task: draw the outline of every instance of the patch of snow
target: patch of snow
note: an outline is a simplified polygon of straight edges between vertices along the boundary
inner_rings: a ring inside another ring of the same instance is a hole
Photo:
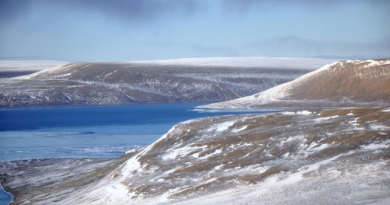
[[[358,122],[356,121],[360,118],[356,118],[352,121],[347,122],[352,125],[354,128],[354,130],[364,130],[364,128],[362,127],[357,127],[361,124],[356,123]]]
[[[250,143],[245,143],[240,146],[252,146],[252,144]]]
[[[303,111],[299,111],[295,112],[289,111],[283,112],[280,114],[287,115],[308,115],[312,114],[312,112],[304,110]]]
[[[368,62],[370,63],[364,66],[365,67],[367,68],[381,65],[386,65],[390,64],[390,60],[383,61],[382,59],[381,61],[375,60],[367,60],[364,62]]]
[[[188,154],[189,153],[201,149],[198,147],[192,147],[184,146],[186,147],[177,148],[172,150],[168,150],[162,157],[163,160],[172,160],[177,158],[178,157],[182,157]]]
[[[390,140],[385,140],[387,141],[384,141],[380,143],[374,143],[367,145],[363,146],[362,149],[367,150],[371,150],[386,149],[390,148]]]
[[[219,112],[219,110],[213,109],[193,109],[192,111],[198,112],[201,113],[214,113]]]
[[[141,165],[137,159],[138,154],[137,156],[136,154],[136,156],[134,156],[128,160],[126,162],[124,167],[123,167],[121,171],[122,173],[122,175],[126,176],[130,175],[131,172],[136,171],[141,169]]]
[[[117,70],[113,70],[115,71],[109,73],[104,76],[107,77],[115,73],[116,71],[117,73]]]
[[[124,153],[127,154],[136,152],[136,149],[131,149],[133,150],[130,150]]]
[[[266,103],[276,101],[285,97],[286,95],[287,97],[287,91],[289,88],[289,87],[285,85],[289,83],[285,83],[280,85],[279,85],[262,92],[253,96],[253,98],[257,100],[257,101],[261,101],[261,103]]]
[[[160,182],[164,182],[166,180],[162,179],[158,179],[155,181]]]
[[[221,165],[223,164],[219,165],[213,168],[216,170],[221,170],[221,167],[224,165]]]
[[[371,124],[370,127],[371,129],[376,130],[389,130],[389,127],[382,125],[375,124],[377,125],[373,124]]]
[[[237,121],[232,121],[228,122],[225,122],[218,125],[217,124],[216,130],[217,132],[221,132],[226,130],[236,122]]]
[[[317,152],[322,150],[328,147],[330,146],[327,144],[321,144],[321,145],[316,147],[316,145],[318,144],[314,143],[308,148],[310,151],[315,151]]]
[[[275,187],[281,187],[297,183],[303,179],[303,174],[305,174],[316,170],[321,166],[333,161],[343,155],[339,155],[334,157],[309,165],[303,167],[296,172],[289,175],[288,176],[288,177],[281,180],[280,181],[278,176],[275,176],[271,177],[262,184],[263,189],[269,189]]]
[[[303,135],[300,135],[296,136],[289,137],[285,140],[280,142],[282,143],[280,144],[282,144],[293,141],[300,140],[302,140],[306,137]]]
[[[246,125],[238,129],[236,129],[236,128],[231,131],[235,133],[245,130],[247,127],[247,125]]]
[[[229,121],[218,124],[212,126],[208,129],[206,130],[209,132],[216,130],[214,131],[218,132],[222,132],[226,130],[235,123],[238,121],[236,120],[232,121]]]
[[[132,192],[130,192],[127,188],[127,187],[120,183],[113,185],[109,185],[105,187],[106,194],[107,194],[110,201],[116,201],[117,199],[130,198],[136,194]]]
[[[134,156],[128,160],[126,161],[124,166],[121,170],[122,176],[130,175],[130,173],[134,171],[139,170],[142,168],[138,160],[137,161],[138,157],[146,153],[154,147],[154,145],[158,143],[168,137],[169,134],[173,132],[176,128],[177,125],[175,125],[165,134],[153,143],[147,147],[139,153]]]
[[[380,111],[382,112],[390,112],[390,108],[386,109]]]
[[[222,153],[222,148],[217,150],[216,150],[212,153],[209,154],[202,157],[199,157],[199,159],[203,159],[201,160],[206,159],[216,154],[218,154]]]
[[[313,120],[317,122],[323,121],[330,120],[328,119],[333,119],[338,117],[340,116],[337,115],[328,117],[317,118]]]
[[[205,184],[208,183],[212,182],[218,179],[216,178],[212,178],[210,179],[205,182]]]
[[[312,112],[304,110],[305,111],[300,111],[296,112],[296,114],[303,115],[308,115],[312,114]]]

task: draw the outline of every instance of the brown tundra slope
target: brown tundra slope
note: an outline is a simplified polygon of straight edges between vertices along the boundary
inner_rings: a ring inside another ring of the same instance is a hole
[[[146,148],[130,151],[120,158],[112,161],[100,161],[94,164],[76,160],[71,163],[65,160],[51,164],[47,161],[30,163],[24,167],[22,163],[6,163],[0,164],[4,171],[0,176],[5,179],[4,186],[17,195],[14,204],[198,204],[390,204],[390,107],[384,108],[355,108],[328,110],[314,110],[292,111],[270,114],[234,115],[196,119],[177,124],[166,134]]]
[[[202,106],[204,108],[219,108],[274,107],[334,107],[357,106],[363,107],[370,106],[381,106],[390,104],[390,59],[378,59],[376,60],[352,60],[336,62],[325,66],[317,70],[302,76],[290,82],[285,83],[254,95],[229,101]]]

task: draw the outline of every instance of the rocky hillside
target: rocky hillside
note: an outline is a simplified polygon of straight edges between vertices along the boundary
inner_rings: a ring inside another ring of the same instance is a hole
[[[284,68],[255,68],[251,67],[217,66],[173,65],[165,64],[138,62],[140,63],[73,63],[45,70],[29,75],[16,78],[2,79],[0,83],[0,106],[58,105],[89,104],[121,104],[167,102],[199,102],[228,100],[252,94],[289,81],[311,71],[306,69]]]
[[[240,98],[235,100],[203,106],[210,108],[227,108],[250,107],[334,107],[357,106],[373,106],[388,105],[390,101],[390,59],[379,59],[377,60],[353,60],[336,62],[325,66],[320,69],[307,74],[287,83],[275,87],[251,96]]]
[[[73,169],[69,163],[59,165],[67,167],[52,171],[37,164],[22,172],[23,168],[10,164],[3,164],[5,184],[13,193],[18,193],[15,203],[51,204],[55,202],[62,204],[222,204],[388,204],[390,187],[390,107],[385,108],[362,108],[327,110],[314,110],[292,111],[270,114],[235,115],[197,119],[178,124],[156,142],[142,150],[132,150],[122,157],[124,161],[101,171],[90,171],[86,174],[71,177],[65,172]],[[92,177],[97,177],[93,182],[84,183]],[[86,164],[83,169],[92,170],[90,165]],[[105,172],[109,173],[103,177],[100,175]],[[76,162],[73,166],[81,167]]]

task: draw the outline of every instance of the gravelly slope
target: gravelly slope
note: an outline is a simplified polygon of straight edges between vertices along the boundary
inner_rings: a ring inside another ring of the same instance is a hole
[[[336,62],[325,66],[317,70],[300,77],[292,81],[272,88],[254,95],[229,101],[202,106],[204,108],[232,108],[255,107],[335,107],[358,106],[365,107],[370,106],[389,105],[390,101],[390,59],[378,59],[376,60],[353,60]]]
[[[311,70],[297,69],[257,68],[245,67],[192,66],[178,65],[165,65],[141,63],[73,63],[45,70],[29,75],[16,78],[0,80],[0,106],[60,105],[85,104],[111,104],[150,103],[161,102],[199,102],[228,100],[252,94],[294,79],[310,71]]]
[[[22,203],[32,199],[37,204],[46,204],[55,202],[62,204],[199,204],[310,204],[368,204],[372,203],[385,204],[390,201],[390,108],[355,108],[332,110],[314,110],[292,111],[273,114],[236,115],[195,119],[175,125],[169,132],[154,143],[144,149],[128,153],[133,155],[100,180],[82,187],[75,192],[63,194],[67,191],[60,183],[48,190],[43,191],[39,186],[25,193],[23,189],[19,189],[20,196],[17,202]],[[62,175],[45,170],[36,174],[45,172],[49,178],[51,174]],[[24,177],[25,183],[36,183]],[[8,181],[12,191],[12,176]]]

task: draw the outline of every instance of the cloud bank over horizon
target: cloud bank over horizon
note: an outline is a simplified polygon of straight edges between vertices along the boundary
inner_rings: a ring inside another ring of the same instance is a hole
[[[26,0],[22,1],[8,0],[0,0],[0,57],[51,59],[71,61],[119,61],[152,60],[182,58],[258,56],[321,57],[343,58],[390,57],[390,29],[386,22],[390,17],[388,10],[390,2],[382,0],[371,1],[365,0],[326,0],[276,0],[272,1],[260,0],[217,0],[213,1],[201,0],[74,0]]]

